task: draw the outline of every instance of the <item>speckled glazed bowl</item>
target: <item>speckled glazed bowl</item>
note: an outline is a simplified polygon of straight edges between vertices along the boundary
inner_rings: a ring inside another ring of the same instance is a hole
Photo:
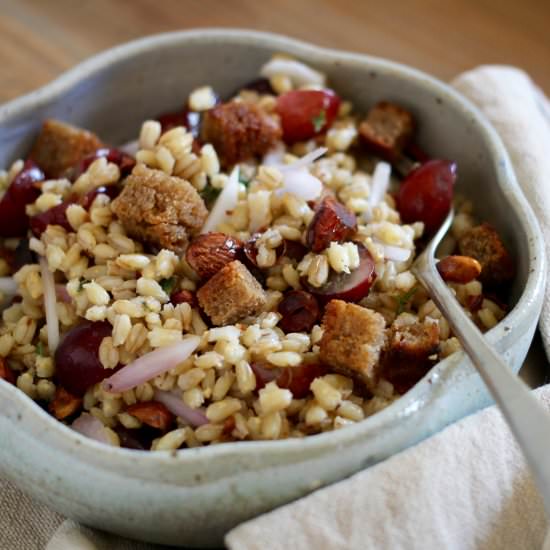
[[[82,436],[53,419],[16,388],[0,380],[0,471],[24,490],[61,513],[82,523],[133,538],[174,545],[219,546],[226,531],[240,522],[349,475],[399,451],[487,404],[490,399],[475,371],[461,352],[437,364],[412,390],[383,411],[351,427],[299,440],[233,443],[174,452],[139,452],[105,446]],[[529,347],[541,307],[544,280],[542,239],[533,215],[519,191],[510,161],[498,136],[476,109],[446,85],[416,70],[376,58],[320,48],[275,35],[239,30],[203,30],[154,36],[109,50],[79,65],[49,85],[0,108],[0,167],[24,154],[44,117],[58,117],[88,128],[115,144],[136,137],[141,122],[159,112],[180,106],[182,98],[199,84],[210,83],[223,97],[257,76],[258,68],[275,52],[288,52],[327,73],[334,88],[361,111],[382,98],[399,102],[411,110],[419,122],[419,143],[433,155],[457,160],[460,172],[459,189],[474,200],[479,217],[493,222],[510,246],[517,261],[518,275],[512,294],[514,309],[487,337],[503,354],[517,372]]]

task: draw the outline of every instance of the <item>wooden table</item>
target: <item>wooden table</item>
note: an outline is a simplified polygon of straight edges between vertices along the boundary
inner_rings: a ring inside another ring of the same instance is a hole
[[[483,63],[506,63],[524,67],[546,92],[550,92],[550,38],[548,30],[550,19],[550,2],[546,0],[426,0],[389,2],[373,0],[135,0],[0,0],[0,102],[6,101],[45,83],[76,63],[105,48],[148,34],[194,27],[219,26],[246,27],[282,33],[323,45],[382,56],[413,65],[444,79],[449,79],[459,72]]]

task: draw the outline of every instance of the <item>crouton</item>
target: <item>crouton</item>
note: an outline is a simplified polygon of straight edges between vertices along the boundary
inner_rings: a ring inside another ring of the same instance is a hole
[[[167,175],[160,171],[150,169],[139,163],[127,178],[122,193],[112,202],[112,208],[130,236],[149,243],[160,248],[167,248],[181,255],[187,247],[189,237],[199,232],[208,216],[208,212],[201,197],[189,182],[180,178]]]
[[[319,345],[320,349],[319,356],[322,362],[328,365],[338,372],[361,379],[371,391],[375,389],[378,379],[378,371],[380,354],[385,344],[385,320],[381,315],[373,310],[339,300],[331,300],[327,305],[323,319],[323,335]]]
[[[282,136],[282,130],[278,118],[266,113],[256,106],[246,103],[233,101],[221,104],[205,112],[203,116],[201,136],[203,141],[212,144],[216,150],[224,167],[229,167],[241,161],[265,154]]]
[[[383,355],[382,365],[382,376],[393,384],[398,393],[403,393],[415,384],[431,367],[434,363],[431,357],[439,351],[439,324],[436,320],[429,318],[419,321],[417,317],[409,313],[402,313],[392,324],[389,331],[388,345]]]
[[[267,303],[267,297],[262,287],[243,264],[236,260],[228,264],[219,271],[204,285],[200,288],[196,294],[200,305],[214,325],[222,325],[231,324],[247,316],[259,314]]]
[[[374,153],[391,162],[397,160],[401,154],[403,149],[408,143],[412,137],[414,129],[414,119],[410,113],[398,105],[388,102],[380,102],[373,108],[369,112],[366,119],[359,125],[359,133],[364,144]]]
[[[479,278],[482,283],[489,287],[500,286],[510,282],[515,277],[515,268],[512,259],[495,229],[489,223],[484,223],[470,229],[460,238],[458,243],[461,254],[475,258],[481,265],[481,273]]]
[[[35,161],[49,178],[57,178],[63,176],[67,170],[73,167],[85,157],[103,146],[99,138],[91,132],[53,119],[49,119],[43,122],[41,130],[32,147],[29,158]]]

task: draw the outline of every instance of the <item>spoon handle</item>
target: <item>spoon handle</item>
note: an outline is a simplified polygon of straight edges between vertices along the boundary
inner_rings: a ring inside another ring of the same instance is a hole
[[[431,297],[446,319],[499,406],[512,432],[520,446],[536,480],[539,490],[542,495],[547,513],[550,515],[550,415],[531,394],[528,388],[508,367],[501,357],[489,344],[479,330],[463,310],[440,276],[432,256],[414,269],[418,279],[426,288]]]

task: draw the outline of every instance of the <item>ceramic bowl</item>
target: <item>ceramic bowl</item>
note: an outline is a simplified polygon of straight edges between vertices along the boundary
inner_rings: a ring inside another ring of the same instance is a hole
[[[16,388],[0,380],[0,464],[3,475],[58,512],[85,524],[133,538],[174,545],[209,546],[221,544],[224,533],[236,524],[373,464],[413,444],[488,403],[489,397],[476,373],[461,352],[437,364],[412,390],[381,412],[353,426],[300,440],[233,443],[173,452],[139,452],[105,446],[77,434],[48,415]],[[257,76],[259,67],[275,52],[286,52],[327,73],[334,88],[361,112],[380,99],[394,100],[412,110],[419,122],[419,143],[434,156],[457,160],[460,172],[459,189],[473,200],[480,218],[494,223],[509,245],[517,262],[518,276],[512,291],[513,309],[503,321],[488,333],[488,339],[501,351],[512,368],[517,372],[529,347],[541,307],[544,280],[542,239],[531,210],[520,193],[509,158],[500,140],[481,114],[455,91],[435,79],[416,70],[377,58],[320,48],[280,36],[242,30],[202,30],[153,36],[117,47],[80,64],[50,84],[0,108],[0,167],[25,154],[43,118],[54,116],[93,130],[107,141],[119,144],[135,137],[143,120],[181,105],[182,99],[197,85],[208,83],[224,97]]]

